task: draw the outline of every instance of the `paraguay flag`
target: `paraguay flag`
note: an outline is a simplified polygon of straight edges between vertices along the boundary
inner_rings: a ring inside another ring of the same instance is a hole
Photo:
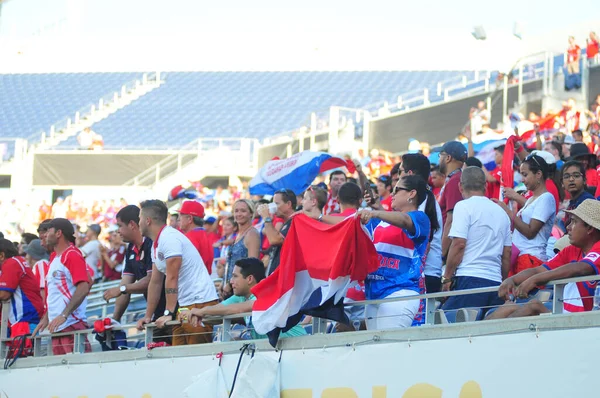
[[[361,227],[360,221],[357,217],[349,218],[336,225],[329,225],[315,221],[302,214],[294,217],[283,245],[280,257],[280,266],[269,276],[253,288],[252,292],[257,298],[253,305],[252,322],[257,333],[268,335],[271,345],[276,345],[280,332],[284,332],[296,325],[304,314],[346,323],[350,322],[344,312],[343,301],[348,288],[365,279],[368,273],[374,272],[378,268],[377,253],[371,240]]]
[[[496,166],[495,159],[495,148],[501,145],[506,143],[506,140],[494,140],[490,141],[485,141],[478,144],[474,144],[473,147],[476,157],[481,161],[485,168],[489,171],[493,170]]]
[[[351,173],[355,171],[353,163],[342,158],[324,152],[304,151],[285,159],[275,159],[268,162],[262,167],[254,178],[250,181],[249,188],[250,194],[255,195],[271,195],[280,189],[291,189],[294,193],[299,194],[305,191],[319,173],[329,170],[346,166]]]

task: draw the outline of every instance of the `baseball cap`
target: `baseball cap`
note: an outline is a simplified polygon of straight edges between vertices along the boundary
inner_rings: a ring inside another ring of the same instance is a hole
[[[600,231],[600,201],[593,199],[585,199],[575,210],[565,210],[565,212],[576,216],[580,218],[584,222],[594,228]]]
[[[213,216],[209,216],[204,219],[205,223],[207,223],[211,224],[216,222],[217,221],[216,217]]]
[[[557,163],[554,157],[550,152],[541,150],[535,150],[531,152],[531,155],[535,155],[540,157],[544,159],[544,160],[548,165]]]
[[[203,205],[197,201],[191,200],[187,200],[182,203],[181,207],[178,211],[180,214],[189,215],[196,217],[200,217],[200,218],[204,217],[205,213]]]
[[[39,260],[43,260],[41,259],[47,260],[49,259],[49,255],[45,248],[41,244],[41,239],[34,239],[29,244],[24,247],[24,252],[29,255],[34,259]]]
[[[54,228],[56,231],[60,230],[68,241],[74,242],[74,228],[72,223],[68,220],[64,218],[54,218],[48,226],[48,229]]]
[[[88,229],[92,230],[96,235],[100,235],[101,231],[101,229],[100,225],[96,224],[92,224],[88,226]]]
[[[460,162],[464,162],[467,158],[468,153],[466,148],[461,142],[455,141],[449,141],[444,144],[441,151],[449,155]]]
[[[386,185],[386,186],[390,186],[392,183],[391,177],[388,175],[380,175],[377,180],[382,183]]]

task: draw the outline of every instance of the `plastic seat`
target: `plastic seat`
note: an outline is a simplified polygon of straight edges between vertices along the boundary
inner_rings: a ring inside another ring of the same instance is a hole
[[[472,322],[481,319],[483,312],[481,308],[462,308],[457,310],[456,315],[456,323],[463,322]]]

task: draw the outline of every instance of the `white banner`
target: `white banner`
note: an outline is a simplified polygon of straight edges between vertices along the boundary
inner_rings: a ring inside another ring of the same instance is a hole
[[[598,385],[594,376],[596,361],[599,357],[598,328],[587,329],[520,333],[480,337],[410,342],[396,342],[359,345],[344,347],[283,351],[280,365],[281,397],[290,398],[424,398],[564,397],[597,396]],[[0,398],[165,398],[182,397],[184,391],[198,375],[218,366],[219,361],[213,356],[199,357],[156,359],[83,365],[69,365],[0,371]],[[226,386],[230,389],[239,354],[233,353],[223,356],[222,365]],[[280,353],[257,351],[257,355],[263,355],[278,361]],[[250,356],[245,355],[242,365],[250,361]]]

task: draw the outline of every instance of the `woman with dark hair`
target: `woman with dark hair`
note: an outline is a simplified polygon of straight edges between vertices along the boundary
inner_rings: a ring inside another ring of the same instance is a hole
[[[425,282],[423,275],[425,257],[434,232],[441,227],[438,223],[434,196],[423,179],[416,175],[407,175],[400,179],[393,190],[392,205],[393,211],[372,211],[364,210],[359,213],[362,221],[371,233],[378,254],[380,266],[377,271],[368,275],[365,284],[366,296],[368,300],[417,295],[424,292]],[[384,329],[406,327],[422,323],[424,306],[420,299],[406,301],[400,301],[366,306],[367,329]],[[418,211],[418,206],[427,200],[425,212]]]
[[[565,189],[569,194],[571,198],[568,206],[566,210],[575,210],[585,199],[596,199],[593,195],[586,190],[586,172],[585,165],[578,161],[569,161],[564,164],[562,171],[562,183]],[[569,224],[571,220],[571,215],[566,212],[564,220],[564,227],[566,228]]]
[[[526,201],[524,205],[516,214],[504,203],[495,200],[507,213],[513,222],[514,226],[513,237],[513,258],[517,256],[511,267],[510,276],[529,268],[537,267],[547,260],[546,249],[548,240],[551,234],[556,214],[556,205],[554,197],[546,188],[546,180],[548,179],[549,167],[546,161],[539,155],[530,155],[521,163],[520,170],[526,188],[532,192],[532,196]]]

